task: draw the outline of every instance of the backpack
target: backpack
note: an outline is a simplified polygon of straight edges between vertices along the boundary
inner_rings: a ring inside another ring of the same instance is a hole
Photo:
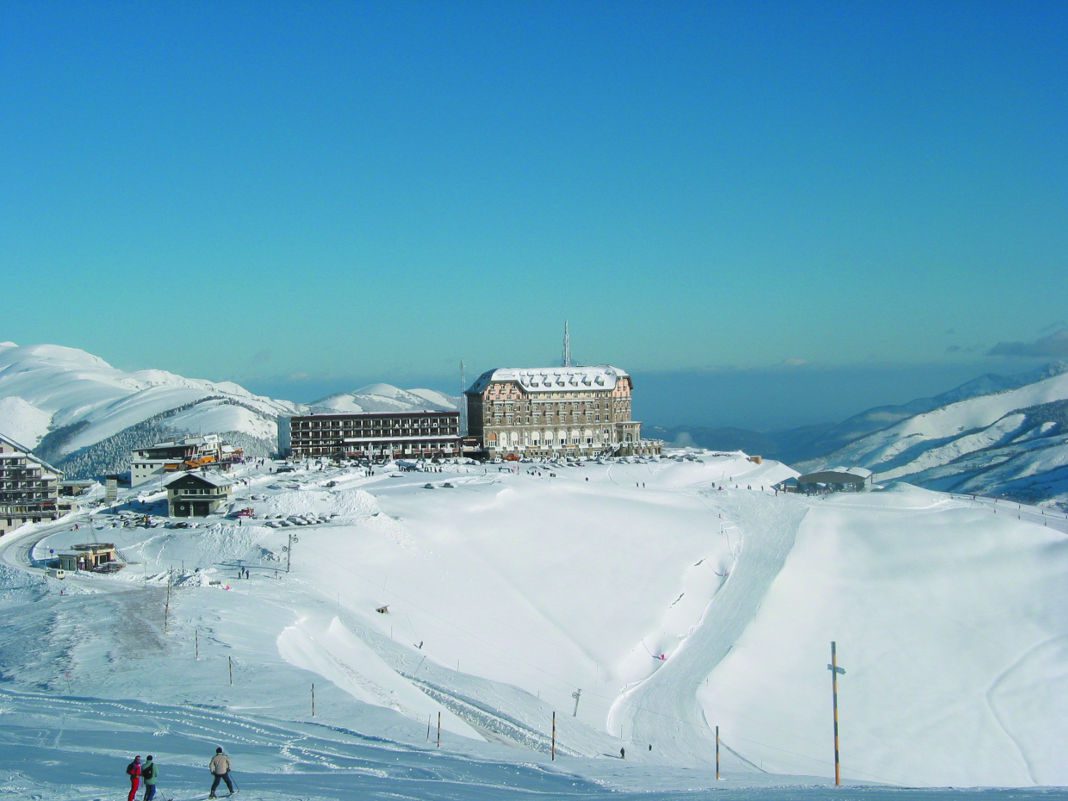
[[[155,762],[149,762],[142,766],[142,778],[146,781],[153,780],[155,777]]]
[[[128,775],[134,775],[136,766],[136,762],[131,762],[127,767],[126,771]]]

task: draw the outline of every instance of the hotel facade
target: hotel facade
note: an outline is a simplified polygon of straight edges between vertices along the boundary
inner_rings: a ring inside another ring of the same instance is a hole
[[[279,440],[281,449],[296,458],[324,457],[381,459],[386,458],[452,458],[462,455],[458,413],[454,411],[411,411],[407,412],[318,414],[290,417],[280,421]]]
[[[619,455],[659,453],[661,443],[641,440],[641,423],[632,419],[633,381],[626,372],[612,365],[590,367],[500,368],[483,373],[466,392],[469,434],[479,440],[489,457],[518,456],[533,457]]]

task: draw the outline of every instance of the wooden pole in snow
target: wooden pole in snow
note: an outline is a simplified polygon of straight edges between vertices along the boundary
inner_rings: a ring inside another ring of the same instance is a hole
[[[228,656],[229,683],[231,687],[233,684],[232,657]]]
[[[556,713],[557,712],[553,711],[552,716],[552,728],[551,751],[551,760],[555,762],[556,738]]]
[[[441,713],[440,710],[437,714],[437,740],[436,747],[440,749],[441,739]]]
[[[314,683],[311,683],[311,714],[314,718],[316,713],[315,710],[315,694]]]
[[[720,748],[719,727],[717,724],[715,727],[715,775],[716,781],[720,781]]]
[[[195,660],[198,661],[199,659],[199,631],[198,627],[195,631]]]
[[[831,653],[832,661],[827,667],[832,673],[833,720],[834,746],[835,785],[839,787],[841,782],[840,759],[839,727],[838,706],[838,684],[837,679],[839,674],[845,674],[845,669],[837,667],[836,652],[836,642],[831,641]]]

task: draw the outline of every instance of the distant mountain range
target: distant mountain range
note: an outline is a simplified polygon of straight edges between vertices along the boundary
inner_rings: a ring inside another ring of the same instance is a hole
[[[235,383],[190,379],[160,370],[125,372],[82,350],[54,345],[19,346],[10,342],[0,343],[0,432],[29,448],[73,477],[88,477],[127,469],[131,449],[176,437],[214,432],[253,455],[267,455],[277,449],[277,422],[280,417],[315,412],[395,411],[455,409],[457,400],[430,389],[404,390],[382,383],[306,404],[254,395]]]
[[[648,428],[649,434],[663,437],[668,442],[759,453],[788,463],[805,472],[831,465],[863,466],[875,472],[877,482],[901,480],[934,489],[1008,497],[1026,502],[1068,502],[1068,363],[1061,362],[1015,376],[985,375],[938,396],[918,399],[902,405],[876,407],[841,422],[769,433],[726,428]]]
[[[766,433],[738,429],[646,426],[645,433],[673,444],[758,453],[808,471],[832,464],[863,466],[875,472],[877,482],[904,480],[934,489],[1011,497],[1019,500],[1068,504],[1068,363],[1058,363],[1016,376],[985,375],[942,394],[901,405],[876,407],[837,423]],[[0,342],[0,433],[20,442],[73,477],[89,477],[127,469],[130,449],[189,434],[218,433],[255,456],[275,452],[279,417],[306,413],[383,412],[456,409],[460,399],[429,389],[401,389],[388,384],[374,384],[305,404],[255,395],[235,383],[190,379],[160,370],[126,372],[83,350],[53,345],[22,346]]]

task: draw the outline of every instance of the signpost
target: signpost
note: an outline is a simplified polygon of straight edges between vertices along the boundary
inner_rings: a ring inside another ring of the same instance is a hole
[[[836,656],[836,642],[831,641],[831,663],[826,666],[832,673],[833,714],[835,786],[841,786],[839,733],[838,700],[838,675],[846,672],[844,668],[838,667]]]

